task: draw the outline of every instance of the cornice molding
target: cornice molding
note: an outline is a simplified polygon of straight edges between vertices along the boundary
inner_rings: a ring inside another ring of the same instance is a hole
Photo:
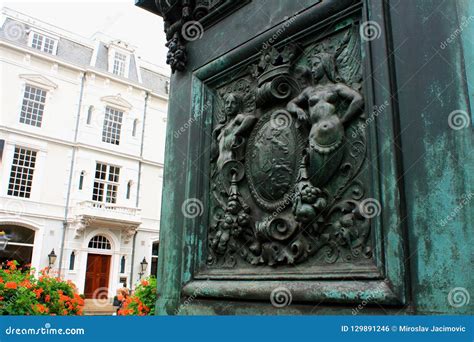
[[[52,90],[57,88],[58,86],[57,84],[45,77],[39,74],[20,74],[19,77],[34,85],[36,85],[42,88],[46,88],[48,90]]]
[[[114,96],[105,96],[100,99],[102,101],[110,104],[113,106],[118,107],[121,109],[129,110],[133,107],[131,103],[125,100],[121,95],[122,94],[118,94]]]

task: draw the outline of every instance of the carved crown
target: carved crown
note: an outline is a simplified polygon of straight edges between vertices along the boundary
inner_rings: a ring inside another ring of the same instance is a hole
[[[280,49],[272,47],[263,51],[259,63],[255,64],[251,66],[251,73],[258,81],[259,85],[271,80],[277,76],[288,75],[293,61],[298,57],[298,53],[300,50],[295,44],[290,44]]]

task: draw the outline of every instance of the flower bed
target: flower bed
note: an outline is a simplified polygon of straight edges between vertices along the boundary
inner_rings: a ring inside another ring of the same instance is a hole
[[[79,295],[75,286],[72,282],[62,280],[57,277],[52,277],[48,275],[46,270],[42,270],[38,279],[34,275],[34,269],[28,270],[17,269],[17,261],[7,261],[7,269],[0,269],[0,315],[82,315],[84,301]]]
[[[141,280],[140,284],[136,287],[134,294],[125,299],[121,308],[118,312],[118,315],[137,315],[142,316],[149,315],[153,315],[155,310],[156,294],[156,278],[150,277],[145,279]]]

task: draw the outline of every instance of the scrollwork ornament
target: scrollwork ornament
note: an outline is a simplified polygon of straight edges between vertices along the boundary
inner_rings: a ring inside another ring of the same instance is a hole
[[[312,265],[330,265],[338,263],[358,263],[372,256],[370,220],[362,214],[360,208],[368,191],[368,171],[365,167],[368,150],[365,131],[360,128],[364,110],[364,98],[361,85],[360,45],[357,27],[351,27],[303,49],[295,43],[263,50],[258,62],[248,67],[242,67],[241,76],[231,83],[223,85],[216,90],[221,104],[216,106],[212,138],[211,175],[211,187],[213,191],[213,212],[220,214],[211,216],[208,265],[215,267],[279,267],[305,263]]]

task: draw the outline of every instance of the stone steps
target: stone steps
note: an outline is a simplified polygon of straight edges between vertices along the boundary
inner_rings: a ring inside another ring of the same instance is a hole
[[[112,315],[116,313],[116,308],[112,304],[112,299],[85,299],[84,304],[85,304],[84,308],[83,313],[88,316],[107,316]]]

